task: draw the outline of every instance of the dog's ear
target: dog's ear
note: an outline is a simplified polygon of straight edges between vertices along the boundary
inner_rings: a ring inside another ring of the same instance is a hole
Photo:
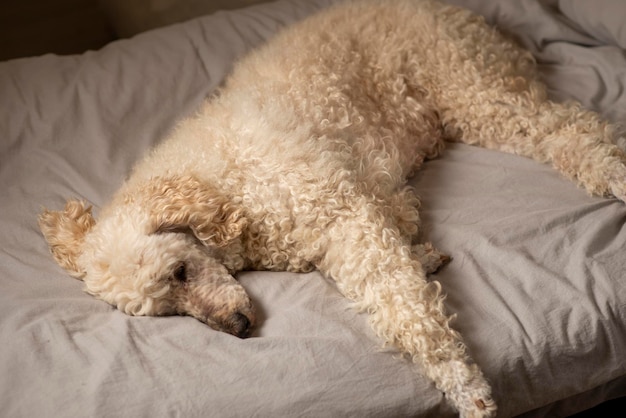
[[[77,278],[84,276],[84,271],[78,264],[78,258],[81,254],[85,235],[95,225],[95,221],[91,213],[91,206],[87,206],[84,201],[72,200],[68,200],[63,211],[50,211],[45,209],[38,218],[38,222],[41,230],[48,243],[53,256],[59,265],[69,272],[73,276]]]
[[[174,176],[163,178],[155,178],[150,181],[146,190],[148,194],[146,204],[150,212],[151,228],[152,232],[159,232],[189,229],[206,245],[221,247],[226,245],[241,234],[247,223],[243,215],[243,210],[215,188],[199,181],[191,176]]]

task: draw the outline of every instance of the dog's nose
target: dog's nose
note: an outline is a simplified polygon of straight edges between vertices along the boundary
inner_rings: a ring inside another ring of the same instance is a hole
[[[232,334],[240,338],[245,338],[249,335],[251,328],[251,322],[249,318],[245,315],[239,312],[235,312],[229,319],[229,328]]]

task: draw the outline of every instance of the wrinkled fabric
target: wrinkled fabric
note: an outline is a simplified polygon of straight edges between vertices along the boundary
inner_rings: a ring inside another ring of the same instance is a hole
[[[243,340],[212,330],[190,317],[144,318],[127,316],[81,291],[81,283],[71,278],[54,263],[35,221],[42,208],[60,209],[66,198],[77,197],[93,203],[95,214],[121,184],[135,162],[218,87],[238,57],[271,37],[276,30],[332,3],[328,0],[282,0],[237,11],[221,12],[112,43],[99,51],[64,57],[50,55],[0,62],[0,417],[183,416],[454,417],[442,394],[409,363],[379,345],[364,316],[352,310],[330,281],[317,274],[245,272],[238,276],[256,304],[261,322],[251,338]],[[626,396],[626,288],[624,259],[626,207],[616,200],[591,197],[548,167],[520,157],[453,143],[437,160],[428,161],[411,182],[422,199],[423,236],[454,259],[435,276],[447,294],[446,307],[457,317],[453,324],[464,336],[471,353],[493,385],[501,416],[565,416],[615,396]],[[568,2],[453,0],[470,7],[533,50],[554,99],[577,99],[616,122],[626,123],[625,58],[619,44],[597,34],[560,5]]]

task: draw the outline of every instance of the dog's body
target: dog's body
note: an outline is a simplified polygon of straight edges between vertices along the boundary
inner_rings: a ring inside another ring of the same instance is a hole
[[[446,140],[454,140],[519,154],[549,163],[592,193],[625,197],[624,155],[614,144],[611,127],[597,116],[574,105],[548,102],[545,90],[536,77],[532,57],[466,11],[428,1],[354,2],[328,10],[287,30],[240,62],[219,96],[207,102],[196,117],[184,121],[173,134],[141,162],[96,222],[81,202],[69,201],[64,212],[44,212],[39,222],[58,262],[75,276],[84,279],[86,290],[132,315],[188,314],[222,330],[244,337],[256,319],[248,296],[231,274],[243,269],[306,271],[317,269],[335,280],[340,291],[368,314],[376,334],[414,359],[465,417],[491,416],[496,412],[487,381],[469,358],[459,335],[449,327],[438,282],[426,280],[426,274],[437,269],[446,259],[428,244],[415,244],[419,221],[417,196],[405,185],[407,177],[427,159],[439,155]]]

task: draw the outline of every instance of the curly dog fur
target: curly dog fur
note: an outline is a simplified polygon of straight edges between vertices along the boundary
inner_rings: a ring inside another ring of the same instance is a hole
[[[231,275],[242,269],[305,271],[316,269],[335,280],[339,290],[361,310],[367,312],[374,331],[385,341],[409,356],[448,398],[464,417],[494,416],[496,408],[488,382],[466,352],[461,336],[450,327],[439,282],[427,281],[426,274],[437,269],[446,258],[428,244],[417,244],[419,200],[405,181],[426,160],[440,154],[447,139],[523,155],[547,163],[594,194],[626,197],[624,153],[615,145],[611,126],[575,103],[561,104],[547,100],[545,87],[539,82],[531,55],[489,28],[480,17],[458,8],[431,1],[399,0],[395,1],[355,1],[331,8],[286,30],[240,62],[222,90],[140,162],[96,222],[84,202],[70,200],[63,212],[44,211],[39,222],[57,263],[84,282],[86,291],[133,315],[189,314],[215,328],[245,337],[255,322],[254,309],[244,289]]]

